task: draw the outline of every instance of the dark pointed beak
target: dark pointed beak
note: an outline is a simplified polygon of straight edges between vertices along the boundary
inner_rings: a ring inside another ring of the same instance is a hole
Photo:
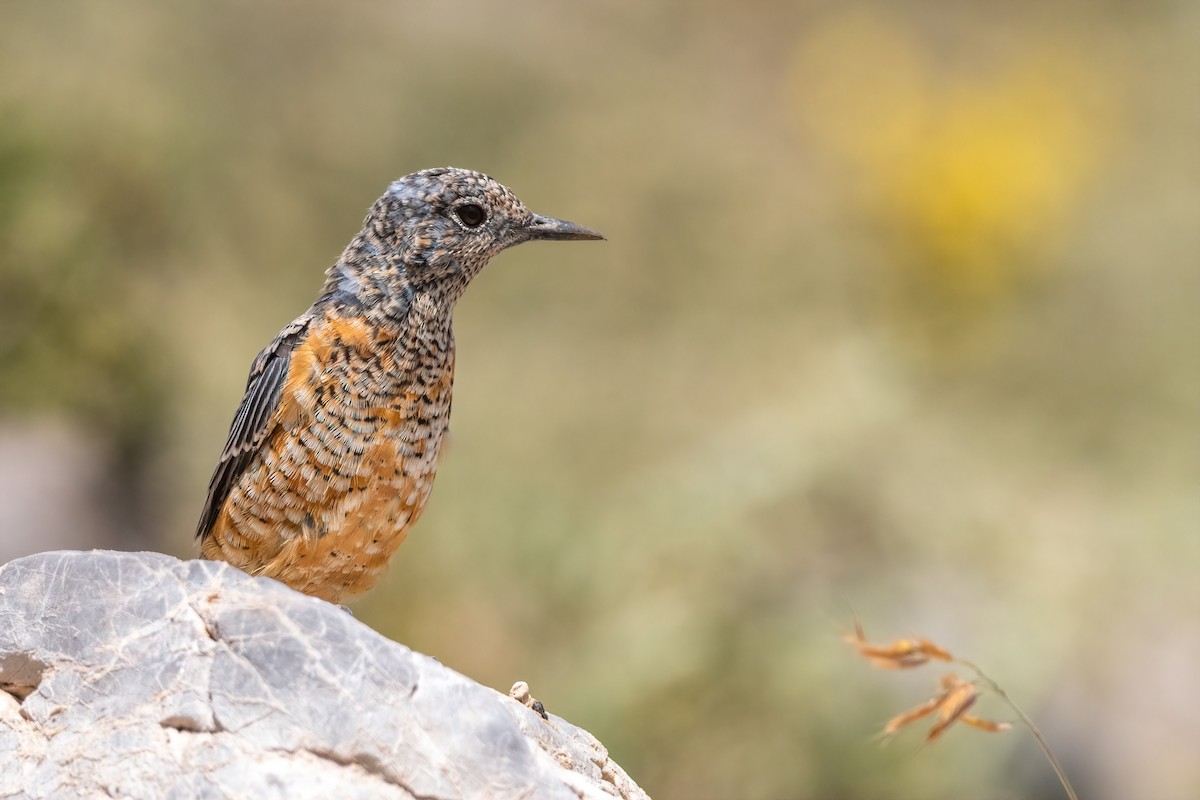
[[[528,240],[602,240],[606,238],[599,232],[576,223],[534,214],[531,220],[525,229]]]

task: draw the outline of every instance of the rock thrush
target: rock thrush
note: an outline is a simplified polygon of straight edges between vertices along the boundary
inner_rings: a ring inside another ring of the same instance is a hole
[[[334,602],[366,591],[381,577],[389,559],[418,518],[429,496],[450,414],[455,352],[451,312],[470,280],[501,250],[531,240],[595,240],[603,235],[581,225],[532,213],[504,186],[484,174],[452,167],[417,172],[393,182],[370,210],[360,231],[328,272],[322,292],[310,308],[282,330],[257,357],[210,485],[197,533],[203,558],[224,560],[252,574],[270,576],[298,590]]]

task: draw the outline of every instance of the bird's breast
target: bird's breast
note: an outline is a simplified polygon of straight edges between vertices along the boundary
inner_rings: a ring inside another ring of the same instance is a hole
[[[312,389],[301,393],[296,402],[307,422],[302,437],[316,463],[327,463],[346,484],[334,480],[329,488],[338,493],[382,481],[390,470],[398,480],[416,481],[432,475],[449,418],[453,379],[453,342],[448,332],[421,329],[403,332],[376,327],[357,319],[330,323],[326,342],[313,343],[312,379],[303,382]]]
[[[266,471],[271,474],[272,492],[286,498],[287,511],[278,552],[262,572],[279,577],[300,590],[326,597],[333,586],[350,595],[364,591],[379,578],[387,561],[421,513],[429,497],[450,415],[454,357],[452,336],[420,331],[399,336],[395,331],[372,329],[358,320],[325,325],[296,351],[286,390],[290,394],[280,411],[292,418],[282,420],[281,433],[267,450]]]

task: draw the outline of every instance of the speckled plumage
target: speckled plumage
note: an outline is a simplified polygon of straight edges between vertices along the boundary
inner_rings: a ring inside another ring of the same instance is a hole
[[[370,210],[361,230],[327,274],[323,291],[311,308],[282,330],[257,358],[212,481],[197,532],[203,558],[224,560],[248,572],[276,578],[298,590],[335,602],[369,589],[381,576],[388,560],[424,508],[431,489],[449,419],[454,368],[453,307],[471,279],[500,250],[532,239],[599,239],[599,234],[582,226],[533,214],[506,188],[482,173],[446,168],[420,171],[394,182]]]

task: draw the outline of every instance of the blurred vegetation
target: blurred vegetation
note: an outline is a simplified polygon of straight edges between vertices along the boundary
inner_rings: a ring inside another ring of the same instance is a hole
[[[459,306],[454,438],[429,510],[380,586],[355,606],[366,623],[498,689],[524,678],[548,708],[592,730],[655,798],[1060,797],[1032,741],[956,731],[932,750],[877,746],[870,734],[916,691],[903,681],[882,681],[845,652],[851,604],[869,628],[928,636],[984,662],[1050,738],[1083,797],[1193,798],[1199,794],[1200,496],[1200,14],[1195,3],[1043,3],[482,3],[42,3],[7,5],[0,56],[0,426],[56,415],[107,441],[125,492],[102,510],[127,522],[132,547],[153,527],[161,549],[187,556],[206,484],[255,352],[313,299],[323,275],[390,178],[448,163],[493,173],[537,210],[597,226],[610,237],[603,246],[530,246],[502,256]]]

